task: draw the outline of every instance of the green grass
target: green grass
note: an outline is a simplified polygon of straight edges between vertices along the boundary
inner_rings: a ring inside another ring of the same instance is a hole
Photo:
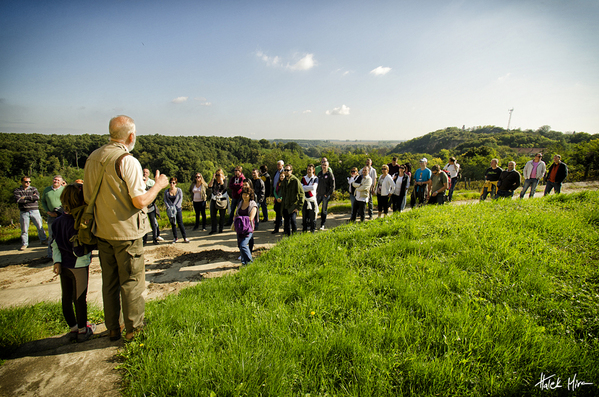
[[[37,304],[0,310],[0,357],[5,358],[20,345],[32,341],[69,332],[69,328],[63,316],[61,302],[42,302]],[[88,321],[95,323],[102,323],[104,318],[102,309],[88,303]]]
[[[368,223],[352,224],[314,235],[306,234],[285,239],[236,275],[209,280],[160,301],[147,303],[148,328],[136,342],[127,345],[124,352],[125,395],[206,395],[227,396],[364,395],[471,396],[556,395],[535,387],[542,373],[560,376],[565,387],[567,377],[594,383],[567,395],[597,395],[599,378],[599,214],[599,192],[587,192],[536,200],[487,202],[473,205],[426,207]]]

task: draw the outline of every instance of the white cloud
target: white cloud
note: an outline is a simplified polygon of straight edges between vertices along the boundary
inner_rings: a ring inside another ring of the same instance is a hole
[[[332,74],[336,75],[338,74],[342,76],[346,76],[353,72],[349,71],[350,70],[344,70],[340,68],[332,72]]]
[[[507,73],[507,74],[498,78],[497,81],[500,83],[502,83],[510,78],[511,73]]]
[[[314,59],[314,54],[307,54],[301,59],[296,63],[293,65],[287,65],[287,68],[291,70],[308,70],[312,68],[316,65],[316,61]]]
[[[380,66],[370,71],[370,74],[377,75],[375,76],[383,75],[387,74],[391,69],[390,67],[384,67]]]
[[[261,51],[259,49],[256,53],[257,58],[258,57],[267,64],[267,66],[275,67],[280,66],[281,62],[281,58],[277,56],[272,57],[265,54]]]
[[[254,54],[263,61],[267,66],[272,67],[282,67],[289,70],[295,71],[299,71],[308,70],[314,67],[317,63],[314,58],[314,54],[307,54],[298,61],[292,65],[289,61],[285,66],[283,63],[283,59],[278,56],[270,56],[266,54],[260,50],[259,50]]]
[[[212,106],[212,103],[210,102],[204,102],[199,105],[203,106]]]
[[[312,111],[310,110],[306,110],[301,113],[306,114],[312,113]]]
[[[342,107],[335,108],[332,110],[327,110],[326,113],[328,115],[349,115],[350,109],[350,108],[345,105],[340,106]]]
[[[174,99],[171,102],[175,104],[179,104],[187,101],[189,97],[178,97]]]

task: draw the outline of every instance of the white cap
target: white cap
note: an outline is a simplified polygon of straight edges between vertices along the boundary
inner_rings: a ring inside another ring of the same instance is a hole
[[[420,162],[424,162],[427,163],[428,162],[427,157],[426,159],[425,157],[421,159]]]

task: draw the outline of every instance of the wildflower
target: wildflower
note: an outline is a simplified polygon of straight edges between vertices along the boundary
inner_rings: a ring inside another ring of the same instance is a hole
[[[141,342],[140,347],[143,347],[145,345],[142,343]]]
[[[310,314],[313,316],[315,315],[315,312],[313,311],[312,310]]]

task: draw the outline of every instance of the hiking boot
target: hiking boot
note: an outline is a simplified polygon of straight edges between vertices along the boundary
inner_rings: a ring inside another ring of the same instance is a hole
[[[122,328],[122,326],[118,329],[109,331],[109,337],[110,341],[119,341],[117,340],[121,339],[123,326]]]
[[[77,337],[77,342],[80,343],[84,342],[90,339],[94,333],[96,329],[96,325],[94,324],[89,324],[89,322],[85,329],[85,332],[81,333],[82,332],[78,332]]]
[[[164,241],[164,239],[160,236],[159,236],[155,239],[158,241]]]
[[[23,245],[18,249],[21,251],[25,251],[28,247],[27,245]]]

